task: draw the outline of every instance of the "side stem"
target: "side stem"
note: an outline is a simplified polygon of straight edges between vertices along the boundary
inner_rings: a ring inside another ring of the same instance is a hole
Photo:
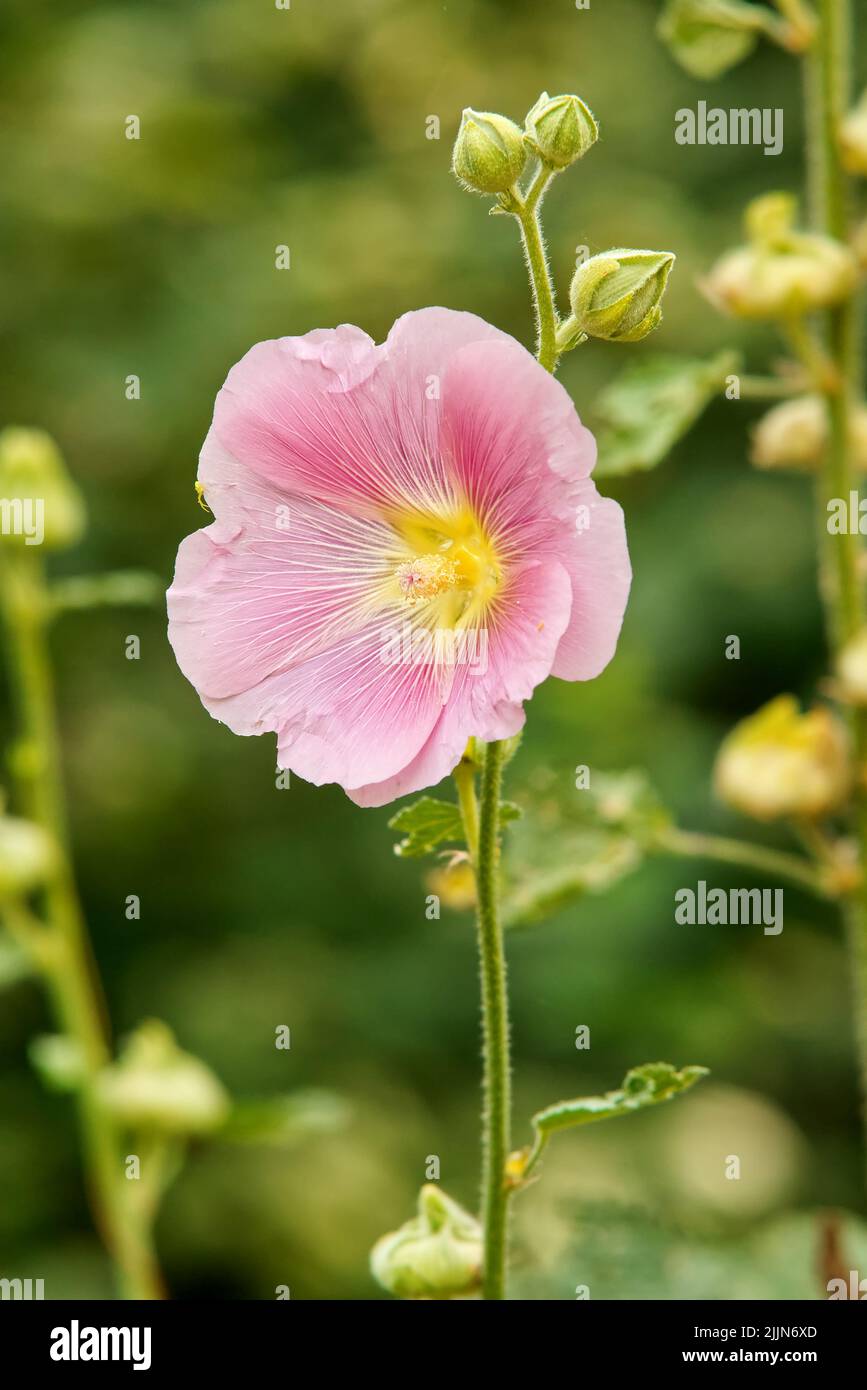
[[[823,586],[829,642],[834,656],[865,621],[859,535],[827,536],[827,501],[832,497],[848,498],[854,475],[850,444],[852,408],[859,377],[859,301],[854,297],[829,312],[827,322],[827,351],[838,372],[836,386],[830,382],[825,389],[829,442],[817,492],[819,519],[826,559]],[[852,100],[849,61],[852,33],[850,0],[819,0],[820,21],[815,42],[806,57],[805,89],[807,97],[808,162],[811,214],[820,230],[844,243],[848,236],[848,188],[839,153],[839,125]],[[865,1126],[867,1122],[867,881],[848,901],[845,913],[850,956],[857,1046]],[[867,867],[867,788],[864,777],[867,760],[867,710],[852,712],[852,728],[858,774],[856,816],[862,867]]]
[[[523,244],[533,295],[537,332],[537,360],[549,372],[555,372],[558,358],[557,338],[558,318],[539,215],[541,201],[553,175],[551,170],[542,165],[523,199],[517,194],[518,205],[515,215],[520,225]]]

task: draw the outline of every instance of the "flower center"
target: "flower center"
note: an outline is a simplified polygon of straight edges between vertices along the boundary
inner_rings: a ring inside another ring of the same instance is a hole
[[[396,576],[402,595],[408,602],[413,603],[432,598],[455,586],[458,580],[458,569],[455,561],[439,554],[422,554],[414,559],[403,563],[397,567]]]
[[[399,562],[393,572],[400,598],[412,605],[425,605],[419,618],[427,625],[455,627],[478,625],[502,581],[502,568],[494,546],[469,510],[464,508],[456,514],[431,521],[426,518],[404,518],[399,527],[410,551],[411,558]]]

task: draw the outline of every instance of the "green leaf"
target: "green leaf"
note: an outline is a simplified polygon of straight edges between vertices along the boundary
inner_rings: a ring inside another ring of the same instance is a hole
[[[583,837],[582,842],[573,837],[562,842],[566,863],[540,872],[525,871],[519,875],[507,897],[504,909],[504,924],[508,929],[532,925],[587,894],[596,894],[607,891],[638,868],[643,861],[643,855],[635,841],[622,836],[598,835]]]
[[[342,1098],[330,1092],[312,1089],[266,1099],[236,1102],[219,1136],[221,1139],[240,1144],[255,1144],[284,1147],[289,1146],[310,1135],[335,1131],[343,1127],[349,1118],[349,1108]]]
[[[646,359],[628,368],[601,394],[598,409],[604,425],[599,437],[599,458],[594,477],[617,476],[653,468],[662,461],[681,437],[687,433],[713,398],[723,389],[726,379],[739,365],[738,354],[725,351],[708,360],[669,356],[659,356]]]
[[[404,837],[395,847],[395,853],[401,857],[419,857],[430,853],[443,843],[464,843],[464,831],[459,806],[426,796],[411,805],[403,808],[394,815],[388,823],[389,827],[401,833]],[[521,808],[512,802],[505,801],[500,803],[500,814],[501,824],[505,825],[519,818],[522,814]]]
[[[535,1114],[531,1120],[536,1138],[526,1160],[525,1172],[536,1163],[552,1132],[621,1116],[669,1100],[691,1088],[696,1082],[708,1074],[708,1069],[701,1066],[687,1066],[679,1071],[668,1063],[647,1063],[628,1072],[621,1088],[601,1095],[558,1102]]]
[[[79,1044],[69,1036],[61,1034],[37,1035],[28,1046],[28,1054],[30,1061],[40,1078],[49,1090],[63,1093],[75,1091],[84,1080],[86,1070],[83,1055]]]
[[[464,833],[459,809],[457,805],[426,796],[399,811],[388,822],[389,827],[401,833],[404,837],[395,847],[395,853],[402,857],[420,857],[430,852],[443,842],[462,842]]]
[[[748,57],[756,47],[761,32],[774,29],[780,21],[767,7],[736,0],[669,0],[658,23],[657,32],[678,63],[695,78],[710,79],[718,77]]]

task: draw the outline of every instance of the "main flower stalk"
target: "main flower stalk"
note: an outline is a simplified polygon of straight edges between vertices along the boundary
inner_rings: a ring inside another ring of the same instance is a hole
[[[506,1172],[511,1146],[511,1067],[507,971],[499,897],[500,803],[505,744],[492,741],[484,750],[480,805],[475,800],[472,740],[468,755],[454,772],[466,839],[475,870],[483,1032],[482,1213],[484,1249],[481,1297],[497,1301],[506,1297],[509,1201],[511,1192]],[[558,360],[557,339],[558,318],[539,216],[539,204],[553,173],[542,165],[524,199],[516,198],[516,217],[520,225],[536,314],[538,362],[553,374]]]
[[[508,1190],[506,1184],[506,1165],[510,1150],[511,1104],[511,1070],[506,965],[498,889],[499,867],[499,813],[503,758],[503,743],[494,741],[485,748],[480,805],[478,851],[476,859],[477,915],[482,1001],[484,1077],[482,1204],[484,1251],[482,1292],[484,1299],[499,1300],[505,1298],[508,1230]]]

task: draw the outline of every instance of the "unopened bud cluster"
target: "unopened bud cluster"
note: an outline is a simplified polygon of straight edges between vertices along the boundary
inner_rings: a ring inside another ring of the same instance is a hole
[[[465,108],[453,152],[452,165],[454,173],[465,187],[484,194],[505,194],[514,188],[523,173],[528,157],[532,155],[552,170],[563,170],[583,156],[598,137],[598,126],[592,113],[579,97],[567,94],[551,97],[544,91],[526,116],[523,129],[507,116]]]
[[[465,109],[453,152],[452,168],[459,181],[470,190],[499,197],[494,211],[509,212],[521,219],[534,217],[546,181],[580,160],[599,139],[599,127],[593,112],[578,95],[542,93],[525,117],[523,129],[508,117],[495,113]],[[619,247],[597,255],[578,265],[570,289],[571,314],[557,326],[557,353],[565,352],[589,338],[630,343],[642,339],[658,325],[662,316],[660,305],[675,258],[673,253]],[[519,185],[529,159],[542,181],[534,177],[523,190]]]
[[[858,263],[851,249],[829,237],[796,230],[794,225],[797,209],[795,199],[784,193],[763,195],[750,204],[745,217],[749,243],[724,254],[713,267],[701,286],[708,299],[716,306],[737,317],[768,321],[798,318],[813,311],[835,305],[849,296],[857,283]]]

